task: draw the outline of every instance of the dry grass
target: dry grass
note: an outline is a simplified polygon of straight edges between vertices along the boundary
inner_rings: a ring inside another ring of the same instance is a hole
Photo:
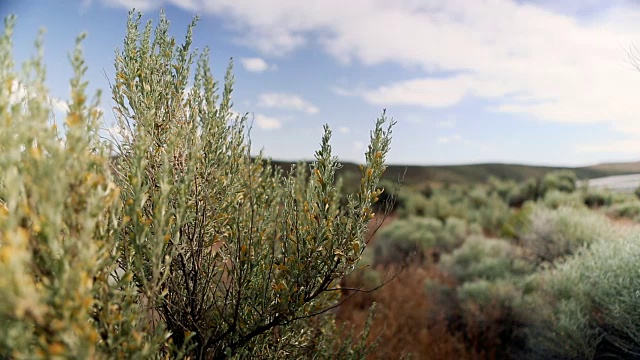
[[[426,294],[424,285],[426,280],[437,280],[446,285],[449,281],[433,268],[410,267],[403,270],[400,275],[380,289],[371,293],[357,293],[340,307],[337,315],[338,321],[346,325],[354,325],[357,331],[362,328],[369,312],[369,308],[374,301],[378,304],[371,331],[371,340],[379,339],[379,345],[369,359],[395,359],[408,354],[414,359],[479,359],[483,357],[469,349],[462,335],[451,332],[453,325],[451,315],[456,313],[455,309],[448,308],[447,303],[455,306],[455,302],[440,298],[435,294]],[[357,286],[357,278],[350,278],[344,285]]]

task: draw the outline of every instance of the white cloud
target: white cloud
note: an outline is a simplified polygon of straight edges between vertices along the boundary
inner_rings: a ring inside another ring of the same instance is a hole
[[[269,69],[270,65],[266,61],[259,57],[254,57],[250,58],[240,58],[241,63],[245,70],[258,73],[263,72]]]
[[[341,126],[338,128],[338,132],[341,134],[345,135],[350,133],[350,128],[345,126]]]
[[[273,93],[265,93],[260,95],[258,101],[258,106],[291,110],[301,111],[307,114],[316,114],[320,110],[314,105],[297,95],[293,94],[271,92]]]
[[[145,11],[164,4],[164,1],[144,0],[102,0],[102,2],[108,5],[116,7],[122,7],[127,9],[134,8],[140,11]],[[187,1],[185,4],[185,8],[189,2]],[[93,1],[87,1],[85,3],[90,3]]]
[[[36,97],[37,93],[30,89],[22,83],[17,80],[13,80],[11,84],[11,90],[9,98],[9,102],[12,104],[21,103],[27,101],[29,98]],[[54,97],[48,96],[48,101],[52,111],[59,114],[65,114],[69,111],[69,107],[67,102],[63,100]]]
[[[69,110],[68,102],[52,97],[49,98],[51,105],[52,109],[56,112],[63,113],[67,113]]]
[[[264,53],[286,54],[310,43],[320,43],[325,52],[341,62],[375,65],[388,63],[422,69],[425,74],[415,78],[381,84],[364,90],[335,89],[336,93],[358,95],[371,104],[387,106],[404,105],[431,107],[447,107],[459,104],[464,98],[475,97],[491,100],[493,111],[530,114],[541,120],[570,123],[609,123],[613,129],[640,134],[640,106],[636,94],[640,86],[640,77],[625,60],[625,49],[640,38],[640,7],[627,2],[610,3],[586,19],[571,17],[578,10],[561,13],[557,9],[513,0],[472,1],[468,0],[401,0],[393,2],[374,0],[300,2],[287,0],[258,1],[254,0],[194,0],[189,3],[203,13],[216,15],[227,21],[240,41]],[[110,0],[121,5],[125,0]],[[150,1],[138,1],[145,6]]]
[[[277,129],[281,127],[283,122],[279,119],[274,117],[267,116],[263,114],[255,114],[254,116],[254,120],[257,126],[262,129],[269,130]]]

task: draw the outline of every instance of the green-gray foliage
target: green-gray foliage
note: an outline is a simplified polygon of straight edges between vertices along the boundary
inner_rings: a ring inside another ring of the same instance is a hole
[[[619,218],[627,218],[637,220],[640,218],[640,200],[633,198],[626,201],[613,204],[606,210],[608,214],[614,217]]]
[[[543,196],[542,203],[548,207],[554,209],[561,207],[565,207],[580,208],[585,206],[583,197],[581,193],[577,192],[573,192],[569,193],[556,190],[550,190]]]
[[[556,190],[564,192],[573,192],[577,187],[577,177],[574,171],[566,170],[557,170],[549,173],[544,176],[541,183],[541,194],[543,195],[552,190]]]
[[[613,195],[610,191],[605,189],[588,188],[583,191],[582,195],[584,204],[590,208],[596,208],[605,206],[609,206],[613,201]]]
[[[400,263],[407,259],[410,255],[414,254],[421,258],[429,251],[448,252],[461,244],[469,233],[468,227],[465,221],[457,218],[448,218],[444,223],[435,218],[425,217],[411,217],[406,219],[399,219],[379,231],[378,238],[374,244],[376,264],[387,264]]]
[[[465,240],[464,244],[449,254],[443,256],[440,266],[443,272],[452,276],[460,282],[464,282],[482,279],[492,281],[497,279],[528,274],[533,269],[524,252],[519,248],[507,241],[502,239],[493,239],[480,236],[471,236]]]
[[[541,315],[538,322],[531,325],[530,332],[531,349],[538,358],[592,358],[597,353],[611,355],[620,358],[635,357],[640,351],[640,324],[637,320],[637,316],[640,312],[637,290],[640,286],[640,278],[637,274],[637,260],[640,256],[640,238],[636,235],[637,230],[630,230],[625,234],[613,233],[602,240],[595,243],[589,249],[585,249],[555,269],[543,272],[539,277],[539,290],[542,295],[535,305]]]
[[[313,165],[300,164],[287,176],[260,155],[251,157],[245,119],[232,112],[233,77],[230,65],[220,89],[208,66],[208,49],[199,54],[191,50],[193,21],[182,45],[169,35],[169,23],[163,14],[156,28],[131,12],[122,51],[117,51],[112,97],[121,136],[110,149],[97,133],[102,122],[97,100],[88,102],[83,77],[86,68],[79,46],[72,56],[71,99],[63,130],[50,122],[52,112],[44,82],[40,40],[37,54],[21,76],[14,71],[11,50],[12,17],[8,19],[0,44],[0,221],[0,355],[18,359],[53,358],[179,358],[185,355],[201,358],[364,358],[369,348],[364,337],[358,341],[344,340],[328,312],[336,303],[339,281],[354,269],[365,248],[364,234],[373,215],[371,207],[381,192],[375,188],[385,168],[384,160],[389,149],[392,123],[383,114],[372,132],[358,190],[341,206],[341,188],[334,175],[340,166],[330,147],[331,131],[326,127]]]
[[[581,247],[589,245],[595,241],[612,235],[613,228],[608,219],[603,215],[581,208],[561,207],[555,210],[540,206],[534,206],[531,211],[530,220],[520,231],[518,235],[522,245],[543,261],[552,261],[559,257],[573,254]]]

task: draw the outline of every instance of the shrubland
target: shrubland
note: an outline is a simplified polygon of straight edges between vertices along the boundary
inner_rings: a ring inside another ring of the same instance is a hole
[[[398,278],[375,292],[356,295],[339,310],[339,319],[345,323],[363,325],[366,317],[366,304],[377,302],[378,309],[387,309],[371,322],[374,329],[382,328],[379,353],[408,353],[420,358],[450,359],[455,357],[474,359],[492,358],[543,359],[635,358],[640,353],[637,286],[637,272],[635,266],[640,258],[636,207],[638,201],[634,193],[619,193],[579,185],[576,175],[562,170],[520,182],[491,178],[487,182],[468,185],[433,186],[427,197],[419,188],[403,187],[397,197],[403,199],[395,212],[397,218],[379,231],[373,242],[374,256],[368,267],[360,272],[382,281],[395,269],[403,269]],[[344,281],[352,287],[364,283],[361,277],[351,276]],[[395,333],[421,334],[406,341],[397,340]],[[454,232],[445,231],[447,221],[455,220]],[[435,336],[444,340],[439,347],[433,344]],[[394,324],[385,332],[383,324]],[[416,312],[407,304],[415,304]]]

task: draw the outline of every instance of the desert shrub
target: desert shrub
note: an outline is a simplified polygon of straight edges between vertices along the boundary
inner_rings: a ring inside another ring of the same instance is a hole
[[[634,194],[630,193],[622,192],[617,192],[613,191],[609,194],[611,194],[611,205],[628,202],[630,201],[634,201],[637,199]]]
[[[453,217],[448,217],[445,222],[442,231],[443,243],[449,245],[442,250],[448,251],[455,247],[459,246],[463,241],[469,233],[469,228],[465,220]]]
[[[588,188],[584,190],[582,195],[584,204],[590,208],[597,208],[611,205],[613,201],[613,197],[611,192],[607,190],[592,188]]]
[[[627,218],[631,219],[636,220],[640,218],[640,200],[634,199],[634,200],[617,203],[613,204],[607,209],[607,213],[612,216],[618,218]]]
[[[115,57],[116,78],[111,89],[121,136],[110,149],[99,137],[100,113],[97,100],[88,102],[82,77],[86,68],[79,46],[70,59],[76,76],[71,80],[71,100],[62,133],[50,120],[51,108],[45,86],[41,52],[27,64],[24,77],[15,73],[11,56],[12,17],[8,19],[0,44],[0,120],[5,128],[0,133],[0,294],[0,356],[19,359],[68,358],[232,358],[251,356],[261,358],[364,358],[368,349],[366,328],[359,342],[337,331],[329,311],[337,303],[339,281],[354,269],[365,248],[364,234],[378,196],[377,183],[385,168],[384,159],[389,149],[391,125],[382,114],[372,132],[358,191],[348,197],[348,206],[340,206],[341,189],[334,179],[339,165],[330,148],[331,131],[327,127],[312,165],[300,164],[286,176],[261,156],[252,157],[243,118],[232,113],[233,76],[229,66],[220,94],[208,64],[208,51],[198,54],[191,51],[193,21],[181,46],[169,34],[169,22],[163,15],[155,29],[150,22],[141,28],[141,16],[130,13],[123,49]]]
[[[433,195],[434,191],[433,187],[429,184],[425,184],[419,187],[419,191],[424,197],[429,198]]]
[[[412,217],[407,219],[399,219],[381,230],[374,245],[375,251],[375,264],[386,264],[401,263],[413,255],[421,262],[424,256],[425,251],[436,246],[438,236],[442,231],[443,224],[439,219],[420,217]]]
[[[581,247],[590,245],[595,241],[610,236],[613,228],[608,219],[603,215],[584,209],[578,209],[566,207],[562,207],[555,210],[536,205],[531,211],[530,220],[520,231],[518,235],[521,245],[530,250],[535,256],[543,261],[553,261],[559,257],[573,254]]]
[[[524,345],[526,340],[523,329],[528,318],[526,311],[521,305],[523,296],[522,291],[511,279],[501,279],[496,281],[478,280],[467,282],[457,288],[457,295],[459,303],[465,337],[474,351],[485,354],[487,358],[522,358]]]
[[[508,203],[511,195],[518,189],[518,183],[513,180],[503,180],[492,176],[487,180],[488,190],[488,194],[496,194],[506,203]]]
[[[473,210],[468,210],[468,220],[479,224],[487,234],[496,235],[501,235],[500,231],[511,215],[512,211],[506,203],[500,198],[494,194],[487,197],[482,205],[477,207],[472,207]]]
[[[534,203],[528,202],[522,207],[511,212],[510,215],[507,219],[503,224],[500,230],[501,236],[507,238],[514,239],[519,242],[519,236],[524,232],[526,228],[530,227],[532,209],[535,208]]]
[[[526,256],[520,249],[506,240],[485,238],[480,236],[474,236],[466,239],[463,245],[452,252],[443,256],[439,267],[446,274],[456,279],[461,283],[471,281],[484,279],[490,281],[507,277],[523,275],[531,272],[533,269]]]
[[[428,204],[429,200],[421,194],[417,192],[407,189],[402,189],[399,193],[397,197],[400,204],[398,208],[398,215],[403,218],[414,216],[427,216],[428,209],[429,205]]]
[[[85,91],[87,85],[83,78],[86,68],[80,46],[82,36],[78,38],[76,48],[70,57],[74,75],[70,82],[71,95],[65,119],[61,122],[54,117],[46,86],[42,53],[42,37],[37,40],[37,54],[23,66],[25,70],[21,75],[14,70],[11,37],[15,18],[7,17],[0,41],[0,121],[3,127],[0,136],[0,299],[0,357],[16,359],[74,358],[149,358],[156,354],[165,343],[165,334],[161,326],[153,326],[140,302],[135,284],[129,275],[113,280],[117,258],[116,246],[122,234],[120,192],[110,172],[109,150],[101,141],[98,133],[100,126],[99,93],[91,100]]]
[[[630,358],[635,357],[640,351],[640,325],[637,320],[637,315],[640,311],[640,301],[637,295],[637,290],[640,285],[640,278],[634,275],[640,255],[640,238],[633,230],[621,235],[613,233],[611,237],[595,243],[555,269],[541,273],[539,277],[539,290],[547,295],[536,305],[540,315],[539,321],[532,324],[529,330],[532,353],[538,358],[596,358],[601,357]]]
[[[406,219],[399,219],[379,231],[379,237],[374,244],[375,252],[375,264],[386,264],[401,263],[414,254],[419,262],[423,261],[427,255],[432,255],[437,262],[440,253],[450,251],[460,245],[469,234],[469,228],[464,220],[456,218],[448,218],[443,224],[439,219],[424,217],[413,217]]]
[[[558,171],[553,171],[547,174],[542,178],[542,182],[540,184],[540,193],[544,196],[548,191],[555,190],[566,192],[572,192],[577,189],[578,178],[574,172],[570,170],[556,170]]]
[[[471,222],[470,224],[469,222],[468,229],[469,235],[483,235],[484,233],[484,231],[481,225],[476,222]]]
[[[453,202],[452,204],[451,198],[444,194],[439,192],[430,197],[424,204],[424,215],[431,217],[436,218],[442,221],[449,217],[460,217],[464,218],[465,216],[461,214],[460,207],[457,208]]]
[[[542,203],[549,208],[556,209],[560,207],[565,207],[580,208],[585,206],[582,196],[579,192],[574,192],[570,193],[564,192],[557,190],[550,190],[543,196]]]
[[[540,186],[537,180],[533,178],[532,178],[520,183],[517,187],[512,190],[508,196],[507,202],[510,207],[521,207],[525,202],[529,201],[533,201],[537,200],[540,196]]]
[[[572,171],[568,170],[560,170],[556,171],[553,171],[545,175],[542,180],[540,187],[541,195],[544,195],[551,190],[555,190],[563,192],[573,192],[577,187],[577,178],[576,174]]]
[[[480,187],[474,187],[466,194],[465,198],[468,205],[471,209],[479,209],[483,208],[487,206],[490,200],[486,190]]]

